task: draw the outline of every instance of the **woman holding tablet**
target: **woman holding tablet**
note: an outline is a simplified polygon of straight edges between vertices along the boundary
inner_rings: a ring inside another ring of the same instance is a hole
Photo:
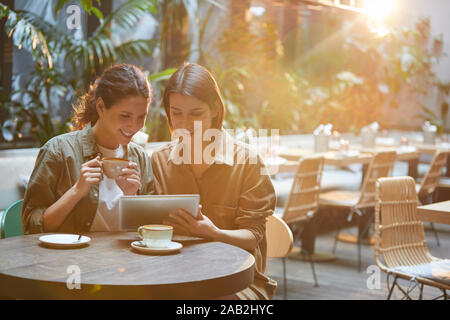
[[[144,125],[151,97],[151,88],[144,74],[135,65],[121,64],[107,69],[82,98],[75,110],[74,121],[76,125],[76,131],[54,137],[41,148],[28,184],[24,199],[22,213],[22,223],[25,234],[51,232],[81,233],[91,231],[112,231],[117,229],[118,217],[115,202],[120,195],[148,194],[153,192],[153,177],[149,157],[142,148],[130,142],[132,138]],[[128,166],[122,169],[118,178],[108,179],[103,173],[103,157],[128,159]]]
[[[183,234],[197,236],[238,246],[252,253],[256,259],[254,283],[248,288],[228,298],[251,299],[272,299],[276,286],[276,282],[265,276],[267,244],[265,234],[266,217],[273,214],[276,200],[275,192],[269,176],[261,173],[266,169],[259,156],[253,154],[255,161],[251,161],[252,152],[248,145],[238,142],[222,128],[224,108],[219,89],[212,75],[204,68],[196,64],[189,63],[178,69],[170,79],[164,93],[163,102],[172,136],[178,138],[153,153],[151,158],[155,181],[155,191],[159,194],[200,194],[200,207],[197,220],[184,210],[177,210],[166,223],[174,226],[176,232]],[[214,144],[217,148],[211,151],[208,140],[211,136],[215,137]]]

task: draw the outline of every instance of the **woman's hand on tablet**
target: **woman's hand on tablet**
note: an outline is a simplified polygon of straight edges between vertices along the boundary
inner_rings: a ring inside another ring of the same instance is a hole
[[[170,220],[168,221],[163,221],[163,223],[173,226],[175,228],[175,232],[179,234],[194,236],[210,239],[215,237],[219,230],[210,219],[202,214],[201,210],[201,206],[199,206],[197,217],[197,219],[183,209],[178,209],[176,212],[169,214]]]
[[[226,230],[218,228],[210,219],[201,213],[201,206],[199,206],[198,215],[197,219],[191,216],[189,213],[182,209],[178,209],[178,211],[169,215],[170,219],[167,221],[163,221],[163,224],[167,224],[174,227],[174,232],[181,235],[184,235],[200,237],[210,240],[224,242],[241,248],[249,251],[253,250],[257,247],[258,242],[254,234],[250,230],[246,229]]]
[[[137,164],[133,162],[129,162],[128,168],[123,168],[120,175],[116,180],[117,185],[118,185],[125,195],[135,195],[141,186],[140,178],[139,174],[137,170]]]

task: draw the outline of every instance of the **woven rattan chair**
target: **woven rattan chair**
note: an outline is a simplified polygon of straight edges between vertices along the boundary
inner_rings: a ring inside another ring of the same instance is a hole
[[[301,234],[310,224],[318,208],[318,202],[320,191],[320,183],[322,175],[324,163],[324,158],[319,156],[313,156],[300,159],[297,171],[295,175],[291,190],[285,206],[282,212],[275,212],[279,216],[290,226],[294,236],[294,240],[300,241]],[[302,249],[302,252],[310,262],[315,283],[315,287],[318,287],[318,282],[311,253]]]
[[[366,209],[371,209],[375,207],[376,183],[377,179],[381,177],[385,177],[389,176],[394,164],[396,157],[396,151],[383,152],[375,153],[368,167],[366,175],[364,178],[360,192],[336,190],[320,194],[320,198],[319,203],[321,207],[348,209],[349,214],[348,219],[350,222],[355,215],[361,220]],[[367,224],[360,233],[357,238],[358,270],[361,271],[361,236],[366,233],[372,221],[369,216]],[[338,230],[336,234],[333,250],[335,253],[340,230]]]
[[[391,297],[395,286],[403,293],[405,298],[411,299],[410,294],[413,288],[420,284],[420,300],[423,295],[423,286],[427,285],[442,289],[444,299],[447,299],[446,290],[450,289],[450,260],[444,260],[433,257],[428,250],[424,232],[423,223],[416,217],[416,210],[418,203],[414,181],[411,177],[379,178],[377,185],[377,200],[375,214],[375,260],[378,267],[387,274],[388,301]],[[417,285],[405,291],[399,286],[398,278],[409,280]],[[390,274],[395,277],[391,287],[389,287],[389,278]]]
[[[420,184],[416,184],[416,190],[419,200],[421,204],[429,204],[433,202],[433,196],[436,189],[439,184],[443,169],[447,163],[447,152],[437,151],[430,165],[429,169],[424,178]],[[435,236],[438,247],[440,245],[439,238],[438,234],[435,228],[433,223],[431,223],[431,228]]]

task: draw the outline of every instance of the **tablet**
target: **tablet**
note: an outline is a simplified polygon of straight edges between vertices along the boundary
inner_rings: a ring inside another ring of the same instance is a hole
[[[192,194],[188,195],[153,195],[131,196],[122,196],[119,200],[119,225],[121,230],[128,231],[136,231],[139,226],[150,224],[162,224],[162,221],[168,218],[169,213],[175,211],[180,208],[185,210],[195,218],[197,217],[200,195],[196,194]]]

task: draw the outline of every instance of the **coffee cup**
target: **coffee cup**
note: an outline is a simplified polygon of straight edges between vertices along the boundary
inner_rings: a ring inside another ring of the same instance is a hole
[[[109,178],[116,179],[120,174],[122,169],[128,167],[129,161],[126,159],[118,158],[106,157],[102,159],[103,163],[103,168],[105,173]]]
[[[147,247],[152,248],[164,248],[168,247],[171,242],[173,234],[173,227],[168,225],[159,225],[154,224],[148,225],[140,226],[137,231],[142,241]]]

